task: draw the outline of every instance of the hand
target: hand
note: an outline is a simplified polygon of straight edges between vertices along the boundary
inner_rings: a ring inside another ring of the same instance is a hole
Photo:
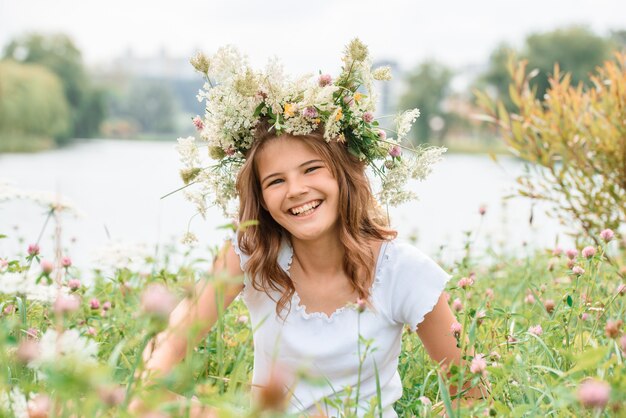
[[[196,396],[193,396],[191,399],[190,418],[218,418],[217,410],[215,408],[202,404]],[[182,399],[186,399],[182,397]]]
[[[129,404],[128,409],[132,414],[137,415],[141,413],[147,412],[147,408],[142,400],[137,398],[133,398]]]
[[[165,401],[176,401],[180,402],[180,408],[179,412],[182,414],[186,414],[189,409],[189,418],[218,418],[217,410],[215,408],[202,404],[196,396],[193,396],[190,400],[181,395],[168,391],[165,396]],[[139,416],[152,412],[141,399],[135,398],[129,403],[128,410],[133,414]]]

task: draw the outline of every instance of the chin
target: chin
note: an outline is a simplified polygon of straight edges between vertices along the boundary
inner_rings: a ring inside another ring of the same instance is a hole
[[[300,226],[293,227],[293,225],[288,225],[290,226],[284,229],[294,238],[303,241],[313,241],[328,235],[331,234],[337,234],[337,229],[335,225],[330,225],[314,227],[298,227]]]

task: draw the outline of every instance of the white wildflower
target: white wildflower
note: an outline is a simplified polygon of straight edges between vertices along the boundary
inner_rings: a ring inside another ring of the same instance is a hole
[[[421,147],[413,150],[413,153],[404,153],[401,160],[391,161],[387,161],[385,176],[381,181],[381,187],[377,197],[381,203],[385,203],[392,206],[397,206],[410,200],[416,199],[417,195],[413,192],[405,189],[410,179],[422,181],[432,172],[433,165],[442,160],[442,154],[447,151],[445,147]]]
[[[258,118],[253,115],[260,100],[254,97],[245,97],[238,94],[234,94],[228,86],[217,86],[207,93],[206,112],[212,116],[204,120],[205,128],[203,132],[203,137],[209,147],[218,146],[225,150],[230,149],[249,148],[253,140],[252,129],[258,122]]]
[[[284,123],[284,130],[289,133],[293,135],[305,135],[310,133],[314,130],[317,125],[311,121],[299,115],[299,116],[288,118]]]
[[[36,284],[37,274],[31,273],[26,276],[22,273],[8,272],[0,275],[0,293],[11,295],[23,295],[29,300],[47,303],[52,303],[57,297],[59,290],[56,285],[47,285],[45,279]],[[62,288],[61,293],[68,294],[68,288]]]
[[[29,418],[28,407],[28,402],[27,398],[24,394],[18,387],[14,386],[9,392],[0,392],[0,413],[10,413],[10,416],[17,418]],[[5,414],[0,414],[2,417]]]
[[[138,269],[145,264],[147,258],[152,254],[146,245],[141,243],[134,243],[118,241],[112,241],[94,251],[93,260],[94,265],[98,268],[105,269],[122,269],[126,268],[133,269]]]
[[[183,193],[185,199],[194,204],[198,213],[202,216],[203,219],[206,219],[206,215],[208,208],[207,209],[206,195],[198,191],[185,190]]]
[[[303,92],[303,98],[300,104],[302,108],[310,106],[314,106],[323,111],[330,110],[333,106],[333,94],[340,88],[332,84],[320,87],[315,79],[312,84]]]
[[[209,69],[209,77],[224,82],[232,81],[238,74],[244,73],[247,66],[247,58],[239,53],[239,52],[233,45],[228,45],[218,49],[215,55],[208,60],[212,63]]]
[[[285,84],[287,78],[284,72],[284,66],[278,57],[274,56],[269,59],[266,65],[264,73],[266,83],[275,83],[276,85],[280,85]]]
[[[371,97],[371,100],[375,100],[376,96],[374,85],[374,80],[375,80],[371,71],[371,59],[366,59],[365,61],[361,62],[358,66],[356,70],[360,75],[362,83],[362,88],[366,90]]]
[[[191,136],[185,138],[181,138],[183,137],[177,139],[178,143],[175,147],[180,157],[180,161],[188,167],[197,167],[199,164],[199,154],[198,149],[195,143],[195,138]]]
[[[80,336],[79,330],[73,329],[65,330],[60,335],[53,329],[49,328],[42,336],[39,342],[39,356],[28,364],[28,367],[36,370],[40,378],[48,378],[42,369],[50,366],[54,367],[61,366],[68,364],[77,369],[87,366],[92,366],[97,364],[98,345],[94,340]]]
[[[431,146],[430,147],[420,148],[416,151],[416,157],[409,157],[410,171],[409,173],[411,178],[419,180],[424,180],[432,171],[433,165],[439,162],[443,159],[442,155],[447,151],[448,148]]]
[[[218,169],[210,173],[211,175],[206,178],[205,188],[203,192],[214,196],[214,203],[230,218],[237,218],[238,197],[236,189],[236,179],[242,164],[234,162],[225,170]]]
[[[377,68],[372,71],[372,77],[376,80],[382,80],[386,81],[392,79],[391,68],[388,66],[383,66]]]
[[[385,176],[381,181],[381,189],[378,195],[378,200],[384,205],[397,206],[406,202],[417,198],[416,194],[412,191],[404,190],[408,181],[410,173],[410,168],[402,162],[396,160],[393,165],[387,168]]]
[[[333,139],[340,133],[341,127],[340,121],[341,119],[340,114],[341,116],[342,108],[338,106],[331,114],[326,122],[324,129],[324,138],[327,142]]]
[[[189,232],[185,233],[181,240],[181,244],[192,246],[198,243],[198,239],[195,234],[191,233],[193,232],[187,231]]]
[[[28,191],[17,188],[11,183],[7,181],[0,181],[0,203],[4,201],[21,200],[27,200],[43,207],[48,210],[53,210],[57,212],[67,212],[79,217],[85,217],[84,213],[74,205],[71,201],[60,194],[42,191]]]
[[[418,117],[419,117],[420,113],[419,109],[412,109],[406,111],[400,115],[394,120],[397,126],[397,139],[402,140],[407,135],[410,130],[412,125]]]

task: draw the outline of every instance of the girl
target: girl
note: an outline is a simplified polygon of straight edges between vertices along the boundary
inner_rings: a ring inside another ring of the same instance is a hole
[[[201,324],[200,340],[217,320],[217,302],[227,307],[239,293],[249,310],[254,337],[253,391],[259,394],[277,385],[283,390],[274,406],[284,406],[289,413],[339,417],[346,409],[360,417],[369,411],[378,416],[397,417],[392,405],[403,395],[398,363],[404,326],[417,332],[432,360],[445,365],[461,362],[461,353],[451,329],[456,320],[442,291],[450,276],[419,250],[398,240],[380,210],[365,172],[376,158],[385,159],[386,181],[403,162],[394,142],[385,138],[367,113],[370,106],[358,91],[370,68],[358,41],[352,41],[344,58],[344,71],[334,84],[322,75],[317,83],[318,93],[329,86],[327,99],[306,101],[310,91],[271,103],[271,89],[263,85],[262,77],[246,80],[254,88],[242,93],[241,78],[220,84],[224,94],[255,95],[252,135],[226,144],[224,137],[208,137],[213,156],[237,165],[236,191],[239,198],[239,223],[258,222],[238,231],[216,259],[213,273],[226,278],[244,277],[243,281],[226,280],[227,290],[219,295],[211,284],[199,283],[194,298],[184,299],[171,315],[169,325],[144,352],[147,371],[166,373],[184,356],[188,345],[187,335],[194,324]],[[199,127],[204,134],[214,132],[220,110],[213,107]],[[208,74],[207,67],[196,59],[195,65]],[[207,109],[217,98],[207,96]],[[306,122],[311,129],[295,129]]]

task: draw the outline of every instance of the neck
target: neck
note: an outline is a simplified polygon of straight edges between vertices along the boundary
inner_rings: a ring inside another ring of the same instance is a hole
[[[338,234],[328,234],[328,236],[321,237],[313,241],[303,241],[292,237],[292,244],[295,258],[306,277],[323,279],[333,277],[343,273],[344,248],[339,239]]]

